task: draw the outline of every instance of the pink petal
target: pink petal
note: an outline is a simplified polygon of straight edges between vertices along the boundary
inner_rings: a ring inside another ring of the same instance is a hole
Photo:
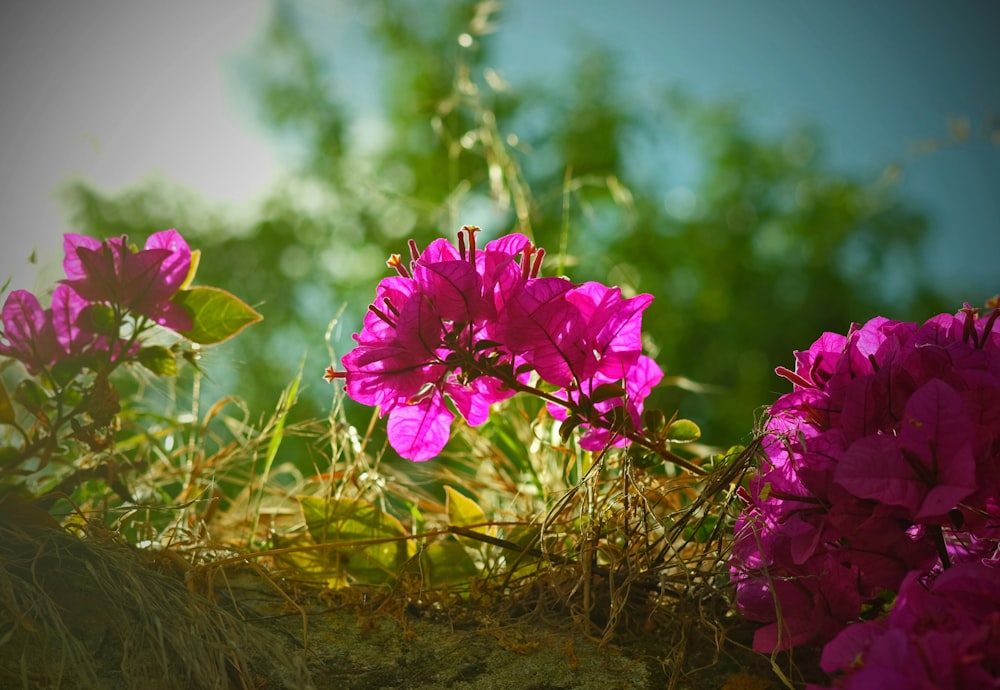
[[[800,377],[816,387],[822,387],[835,371],[839,360],[847,343],[847,339],[844,335],[825,331],[810,347],[807,351],[795,351],[794,355],[797,362],[794,372]]]
[[[146,249],[133,254],[126,248],[121,256],[121,270],[118,277],[119,283],[117,298],[120,304],[126,305],[142,315],[151,316],[157,306],[169,300],[175,293],[177,288],[187,274],[187,266],[175,286],[165,282],[161,267],[173,256],[168,249]]]
[[[60,284],[54,289],[52,305],[52,322],[57,340],[67,354],[77,354],[94,339],[94,333],[86,329],[81,328],[78,322],[80,314],[89,303],[81,297],[69,286],[65,284]]]
[[[413,357],[429,362],[437,360],[437,351],[443,346],[444,323],[435,303],[430,297],[418,292],[414,297],[407,301],[398,317],[396,336],[398,343],[412,353]]]
[[[821,668],[828,673],[849,669],[861,658],[871,645],[873,641],[885,633],[885,626],[872,622],[849,625],[823,648],[821,663]]]
[[[432,241],[422,253],[417,261],[418,264],[425,264],[443,261],[461,260],[458,250],[450,241],[444,238],[439,238]]]
[[[342,364],[347,373],[345,390],[353,400],[367,405],[383,407],[383,414],[413,397],[425,383],[437,380],[441,373],[439,365],[432,366],[422,360],[415,358],[409,350],[397,344],[377,346],[358,346],[342,357]]]
[[[488,419],[491,404],[489,400],[478,393],[462,385],[449,383],[445,385],[445,390],[448,396],[454,403],[457,409],[471,426],[477,426],[483,423]]]
[[[68,280],[85,279],[87,275],[76,250],[81,247],[94,251],[100,250],[102,246],[102,240],[74,233],[65,233],[63,243],[65,256],[63,264],[65,274]]]
[[[170,252],[160,265],[158,282],[163,286],[163,292],[169,292],[168,298],[174,294],[186,278],[190,270],[191,252],[187,243],[177,230],[172,229],[151,234],[145,244],[145,250],[158,249],[164,249]]]
[[[410,299],[417,291],[416,284],[411,279],[400,276],[391,276],[382,279],[376,289],[376,296],[373,306],[381,311],[392,320],[398,322],[398,318],[393,312],[393,308],[398,311],[402,310]],[[362,331],[354,337],[359,344],[367,344],[384,343],[396,339],[396,327],[369,309],[365,314]],[[393,307],[387,306],[386,301]]]
[[[919,520],[944,516],[964,498],[973,493],[976,487],[975,462],[972,452],[972,442],[975,432],[960,394],[941,380],[933,379],[912,394],[906,406],[899,436],[902,451],[921,461],[934,482],[916,516]]]
[[[912,516],[916,514],[926,492],[925,486],[904,458],[896,439],[884,434],[863,437],[851,444],[838,464],[834,473],[834,482],[856,496],[906,508]]]
[[[491,241],[485,246],[484,251],[504,255],[512,257],[518,254],[531,245],[531,240],[524,235],[519,233],[511,233]]]
[[[112,247],[101,243],[96,249],[81,245],[74,250],[76,258],[72,272],[73,276],[64,282],[70,286],[84,299],[95,302],[112,302],[117,303],[120,290],[117,269],[119,262]],[[65,264],[69,263],[69,253],[67,253]],[[67,270],[68,277],[72,271]]]
[[[390,413],[387,428],[390,444],[402,457],[414,461],[425,461],[437,456],[445,446],[449,438],[450,425],[454,417],[445,404],[440,391],[435,392],[413,404],[399,406]]]
[[[501,316],[501,337],[513,354],[523,356],[545,381],[560,387],[568,387],[585,368],[586,360],[595,356],[586,349],[586,325],[581,322],[577,310],[565,301],[564,296],[574,286],[569,281],[559,278],[542,278],[525,282],[515,293]]]
[[[53,364],[59,359],[61,349],[51,323],[51,311],[42,309],[36,297],[27,290],[15,290],[8,295],[0,316],[3,322],[3,334],[9,344],[0,343],[0,354],[8,356],[21,361],[31,373],[37,373],[40,368]]]
[[[27,290],[14,290],[8,295],[1,313],[4,327],[4,334],[12,346],[18,345],[22,346],[29,345],[44,329],[47,321],[45,312],[42,308],[36,296]]]
[[[480,277],[468,261],[442,261],[429,264],[418,263],[414,266],[413,278],[420,290],[431,299],[435,307],[442,317],[453,321],[471,321],[478,309],[482,296],[482,286]]]

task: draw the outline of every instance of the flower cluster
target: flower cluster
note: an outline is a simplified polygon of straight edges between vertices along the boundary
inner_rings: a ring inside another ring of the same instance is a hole
[[[824,648],[820,666],[827,673],[843,673],[835,682],[835,687],[853,690],[881,690],[885,688],[911,688],[915,690],[958,690],[964,688],[996,688],[1000,679],[1000,569],[977,561],[955,565],[926,584],[917,572],[911,572],[901,584],[895,605],[885,620],[871,621],[849,626]]]
[[[135,251],[127,245],[127,238],[123,236],[103,241],[76,234],[67,234],[64,239],[66,284],[83,298],[91,302],[108,304],[148,318],[165,327],[179,332],[192,327],[192,316],[180,305],[170,301],[186,281],[190,273],[192,253],[183,237],[174,229],[151,234],[142,251]]]
[[[999,576],[991,569],[1000,539],[1000,328],[994,329],[1000,308],[983,315],[968,306],[955,315],[942,314],[920,324],[876,318],[843,334],[826,333],[805,352],[796,352],[796,371],[776,370],[795,385],[772,406],[763,441],[767,461],[742,495],[748,504],[737,522],[731,566],[739,607],[747,618],[768,624],[756,631],[754,649],[767,652],[809,642],[827,643],[843,631],[837,647],[828,647],[830,669],[861,665],[871,669],[899,663],[926,643],[959,656],[934,662],[960,664],[971,647],[944,641],[955,631],[986,624],[996,645],[998,611],[994,594],[987,622],[974,618],[961,622],[966,606]],[[967,594],[956,594],[949,621],[937,622],[922,603],[929,597],[946,597],[968,584]],[[877,617],[899,592],[886,626],[846,627],[853,622]],[[848,661],[843,650],[848,643],[860,649],[859,635],[866,638],[864,655]],[[918,684],[849,685],[849,687],[931,687]]]
[[[32,375],[38,375],[61,362],[87,355],[101,354],[114,360],[137,349],[136,335],[142,329],[139,323],[128,338],[120,337],[119,327],[125,314],[146,318],[174,330],[191,328],[192,318],[183,306],[170,301],[189,277],[193,255],[178,231],[168,230],[150,235],[143,250],[130,249],[124,236],[103,241],[76,234],[64,235],[64,269],[66,277],[54,290],[51,307],[43,309],[36,296],[23,289],[9,293],[1,312],[4,342],[0,339],[0,354],[21,361]],[[111,318],[102,317],[102,310],[110,310]]]
[[[381,280],[360,332],[354,336],[358,346],[342,358],[343,371],[327,370],[326,379],[345,378],[347,395],[360,403],[378,407],[388,418],[387,432],[393,448],[403,457],[421,462],[438,455],[446,443],[454,416],[447,401],[473,426],[486,421],[491,405],[527,388],[534,373],[547,390],[531,389],[543,395],[561,420],[574,415],[573,423],[586,431],[580,443],[589,450],[626,442],[619,432],[625,427],[639,428],[644,399],[663,374],[641,351],[641,313],[653,299],[648,294],[626,299],[619,290],[596,283],[577,285],[564,278],[539,277],[544,252],[522,234],[508,234],[477,249],[475,227],[466,227],[458,234],[458,247],[444,239],[435,240],[421,253],[411,239],[409,267],[395,254],[387,262],[398,274]]]

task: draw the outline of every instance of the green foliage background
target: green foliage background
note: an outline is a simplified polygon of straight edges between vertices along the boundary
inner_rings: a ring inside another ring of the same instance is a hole
[[[723,447],[749,439],[757,411],[788,387],[772,373],[826,330],[841,331],[876,314],[915,320],[952,308],[923,281],[918,253],[929,226],[921,212],[899,201],[886,177],[870,180],[839,173],[826,160],[822,134],[807,124],[764,134],[739,102],[703,102],[667,84],[640,94],[630,87],[610,51],[593,43],[581,46],[570,74],[540,74],[532,83],[508,84],[491,68],[497,61],[494,30],[505,30],[495,2],[414,0],[357,2],[380,60],[378,84],[386,131],[376,143],[359,136],[351,94],[343,92],[334,75],[338,51],[310,38],[301,5],[277,0],[269,24],[240,67],[264,123],[301,153],[296,171],[274,189],[250,223],[207,208],[195,193],[153,179],[114,195],[77,181],[63,190],[76,230],[98,236],[126,233],[137,236],[176,226],[203,255],[199,280],[237,293],[266,317],[253,331],[218,348],[206,368],[224,390],[243,396],[252,411],[270,411],[306,351],[306,385],[294,414],[301,418],[326,415],[332,391],[319,381],[330,356],[323,332],[343,307],[332,341],[337,356],[346,352],[390,253],[405,253],[408,236],[423,246],[440,235],[451,236],[464,224],[481,225],[488,238],[518,229],[548,249],[547,271],[564,272],[576,281],[597,280],[656,296],[644,319],[650,350],[669,376],[707,386],[664,386],[653,403],[698,421],[708,443]],[[687,192],[679,189],[681,159],[695,159],[699,177]],[[887,291],[886,274],[906,277]]]

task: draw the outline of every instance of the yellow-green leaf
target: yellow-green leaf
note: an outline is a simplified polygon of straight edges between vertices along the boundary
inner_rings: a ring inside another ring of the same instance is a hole
[[[10,398],[2,381],[0,381],[0,424],[12,425],[16,423],[16,416]]]
[[[488,522],[485,513],[476,502],[449,486],[445,486],[446,496],[446,507],[449,523],[451,525],[469,528],[480,533],[486,533],[488,528],[484,523]]]
[[[138,354],[138,360],[145,368],[157,376],[166,377],[178,376],[178,369],[175,355],[167,348],[162,346],[154,345],[141,348]]]
[[[48,395],[42,387],[34,381],[30,379],[23,379],[17,386],[14,391],[14,399],[32,413],[37,415],[41,412],[43,405],[48,401]]]
[[[421,552],[421,568],[425,584],[429,586],[451,585],[467,583],[469,579],[479,574],[479,570],[470,554],[458,541],[450,540],[431,544]]]
[[[193,325],[191,329],[180,333],[188,339],[199,344],[215,344],[231,338],[248,326],[259,321],[264,317],[233,294],[218,288],[200,286],[177,292],[170,300],[185,307],[192,317]]]
[[[186,290],[192,283],[200,263],[201,251],[196,249],[191,251],[190,264],[189,270],[183,282],[179,287],[180,290]]]
[[[348,585],[347,573],[343,566],[347,561],[335,548],[325,549],[314,549],[306,548],[316,544],[309,533],[285,536],[273,535],[273,548],[278,551],[289,549],[287,553],[279,553],[276,559],[280,564],[296,570],[296,579],[337,590]],[[293,550],[301,547],[307,547],[302,550]]]
[[[701,432],[699,427],[695,422],[685,419],[678,419],[671,423],[665,433],[665,440],[674,443],[686,443],[698,440],[701,436]]]
[[[616,398],[623,398],[626,394],[625,390],[621,385],[610,383],[598,385],[591,393],[589,397],[593,403],[597,403]]]
[[[394,579],[416,550],[411,541],[405,538],[408,533],[398,519],[386,513],[372,503],[358,499],[329,499],[303,496],[299,498],[308,530],[317,543],[343,546],[337,548],[343,569],[358,582],[373,584],[381,583]]]

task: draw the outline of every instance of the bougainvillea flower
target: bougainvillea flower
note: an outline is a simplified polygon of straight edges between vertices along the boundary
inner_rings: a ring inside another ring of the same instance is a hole
[[[586,402],[599,417],[623,406],[634,428],[640,428],[644,400],[664,374],[652,360],[641,355],[641,315],[652,299],[648,294],[624,300],[620,290],[595,283],[575,284],[563,278],[538,278],[545,251],[534,247],[525,235],[510,234],[476,248],[476,228],[466,227],[458,236],[458,247],[443,239],[434,240],[422,253],[411,239],[408,266],[396,253],[387,263],[398,275],[381,280],[360,332],[353,336],[358,345],[342,359],[343,373],[332,367],[323,375],[328,382],[343,377],[348,396],[361,403],[378,406],[382,415],[388,415],[389,442],[402,457],[425,461],[441,452],[448,440],[455,409],[472,426],[486,422],[491,405],[509,397],[533,375],[557,390],[569,404],[581,404],[604,384],[615,384],[623,394]],[[581,446],[593,450],[624,443],[608,418],[608,425],[586,424]],[[565,420],[566,410],[558,407],[553,414]]]
[[[21,361],[31,374],[36,374],[56,362],[63,351],[56,335],[52,320],[52,312],[42,308],[37,298],[31,292],[24,290],[14,290],[8,296],[0,313],[3,324],[3,335],[7,342],[0,341],[0,354]]]
[[[967,688],[995,688],[1000,686],[1000,569],[981,563],[964,563],[943,572],[927,584],[927,579],[914,571],[901,584],[894,606],[885,620],[850,625],[824,648],[820,666],[826,673],[837,674],[834,687],[870,690],[893,687],[944,690],[957,690]]]
[[[855,495],[906,508],[912,520],[924,522],[942,520],[965,498],[975,491],[975,465],[971,441],[974,431],[959,394],[942,381],[935,379],[924,385],[910,397],[905,410],[903,422],[897,436],[875,434],[860,439],[850,446],[837,466],[834,480]]]
[[[433,306],[438,318],[456,323],[467,323],[473,321],[480,309],[480,303],[483,299],[482,280],[473,261],[461,257],[457,249],[446,240],[442,238],[431,243],[414,263],[411,268],[412,279],[417,289],[424,294],[433,296]]]
[[[437,456],[447,443],[450,433],[450,427],[454,417],[444,401],[444,396],[439,388],[432,388],[429,393],[411,404],[396,407],[389,413],[387,432],[393,447],[402,457],[418,462],[425,461]]]
[[[515,392],[496,378],[467,370],[477,356],[500,356],[493,340],[496,309],[524,276],[519,255],[531,245],[523,235],[506,236],[477,251],[475,239],[476,228],[465,228],[456,247],[444,239],[435,240],[421,253],[411,241],[411,261],[407,268],[396,254],[388,262],[399,274],[381,280],[364,321],[362,331],[353,336],[358,345],[341,359],[345,372],[328,371],[327,379],[344,377],[347,396],[366,405],[379,406],[381,415],[388,416],[387,430],[392,447],[404,457],[418,462],[438,455],[446,443],[454,416],[447,401],[473,426],[486,421],[490,405],[511,396]]]
[[[499,338],[517,355],[533,366],[541,378],[554,385],[565,388],[578,387],[599,373],[606,381],[622,380],[638,360],[641,353],[641,312],[652,302],[652,297],[645,294],[626,299],[622,297],[621,290],[590,282],[578,286],[563,278],[540,278],[524,282],[514,291],[505,310],[499,317]]]
[[[634,428],[640,428],[644,400],[663,377],[662,370],[649,358],[641,354],[641,314],[653,299],[649,294],[624,299],[619,289],[592,282],[576,285],[562,278],[540,278],[526,281],[512,292],[505,309],[499,316],[498,337],[518,359],[532,366],[543,381],[561,388],[556,395],[576,404],[593,395],[597,389],[608,384],[618,385],[624,393],[620,396],[603,397],[590,407],[604,417],[615,408],[624,406]],[[622,446],[626,444],[624,436],[607,427],[583,424],[584,434],[580,440],[581,447],[588,450],[599,450],[609,445]],[[548,409],[557,420],[567,419],[567,410],[551,402]]]
[[[795,351],[796,366],[794,373],[784,367],[779,367],[775,370],[777,374],[789,380],[798,387],[809,388],[817,388],[822,387],[835,371],[835,367],[846,342],[846,337],[840,334],[826,332],[806,351]]]
[[[747,504],[739,520],[730,566],[739,608],[766,625],[754,643],[761,652],[771,644],[802,641],[796,636],[775,636],[790,607],[797,607],[792,622],[815,618],[831,624],[817,627],[812,642],[828,643],[840,629],[859,619],[862,605],[885,606],[905,582],[942,577],[966,564],[997,562],[1000,546],[1000,308],[983,314],[967,305],[956,314],[940,314],[921,324],[875,318],[863,325],[852,325],[845,336],[826,333],[805,352],[797,353],[795,372],[780,368],[777,373],[792,381],[795,388],[772,405],[763,438],[764,463],[741,496]],[[884,666],[866,664],[864,672],[842,687],[879,687],[888,680],[906,687],[936,687],[937,675],[911,676],[908,664]],[[802,588],[838,591],[842,601],[855,601],[854,607],[831,607],[821,599],[804,596]],[[880,636],[881,654],[896,654],[910,639],[895,632]],[[837,566],[818,571],[807,566],[825,557]],[[853,569],[854,577],[836,579],[841,567]],[[919,652],[924,659],[935,656],[928,647]],[[949,681],[940,687],[960,687]]]
[[[23,362],[30,373],[36,375],[43,370],[60,362],[83,354],[106,353],[114,361],[125,355],[134,355],[140,347],[137,342],[129,343],[121,339],[97,334],[91,327],[86,310],[90,304],[67,285],[61,284],[54,289],[51,308],[43,309],[35,296],[26,290],[14,290],[8,297],[2,310],[3,332],[8,344],[0,343],[0,353]]]
[[[609,420],[609,426],[596,426],[586,423],[579,425],[583,433],[579,440],[580,447],[585,450],[600,451],[610,446],[624,447],[628,442],[625,436],[615,429],[615,423],[610,422],[609,415],[614,409],[623,407],[634,430],[641,428],[645,400],[663,377],[663,372],[651,358],[641,354],[631,367],[621,369],[618,376],[614,378],[598,373],[578,387],[558,391],[557,395],[575,403],[580,402],[581,397],[591,397],[600,386],[607,384],[617,384],[625,393],[621,396],[615,396],[592,403],[591,406],[597,414]],[[565,407],[549,402],[547,406],[550,413],[557,421],[569,418]]]
[[[408,266],[395,254],[387,262],[399,275],[381,280],[360,332],[353,336],[358,345],[342,359],[344,372],[329,367],[324,379],[344,378],[347,396],[365,404],[378,406],[389,419],[387,426],[390,443],[403,457],[421,461],[437,455],[447,442],[454,409],[472,426],[486,422],[491,405],[509,397],[533,375],[559,390],[564,400],[581,403],[603,384],[618,384],[621,396],[596,400],[590,408],[601,416],[623,406],[635,428],[640,426],[644,400],[663,373],[649,358],[641,356],[641,313],[653,298],[646,295],[624,300],[619,289],[592,283],[577,285],[563,278],[538,278],[544,251],[533,246],[526,236],[515,233],[494,240],[481,249],[476,247],[476,228],[465,227],[458,237],[458,247],[443,239],[434,240],[422,253],[411,240]],[[620,436],[604,426],[587,430],[580,443],[590,450],[624,443]]]
[[[622,373],[632,368],[638,360],[642,350],[641,335],[641,314],[653,301],[652,295],[642,294],[629,298],[624,298],[619,287],[609,287],[593,281],[581,285],[567,294],[566,299],[578,309],[588,325],[588,339],[594,358],[595,373],[614,378],[623,378]]]
[[[122,307],[135,314],[147,317],[165,327],[180,331],[189,330],[192,326],[191,316],[184,307],[170,301],[187,278],[191,264],[191,250],[183,238],[175,229],[155,233],[148,238],[144,249],[133,252],[124,236],[103,241],[72,233],[66,234],[64,238],[66,284],[88,301],[105,303]]]

